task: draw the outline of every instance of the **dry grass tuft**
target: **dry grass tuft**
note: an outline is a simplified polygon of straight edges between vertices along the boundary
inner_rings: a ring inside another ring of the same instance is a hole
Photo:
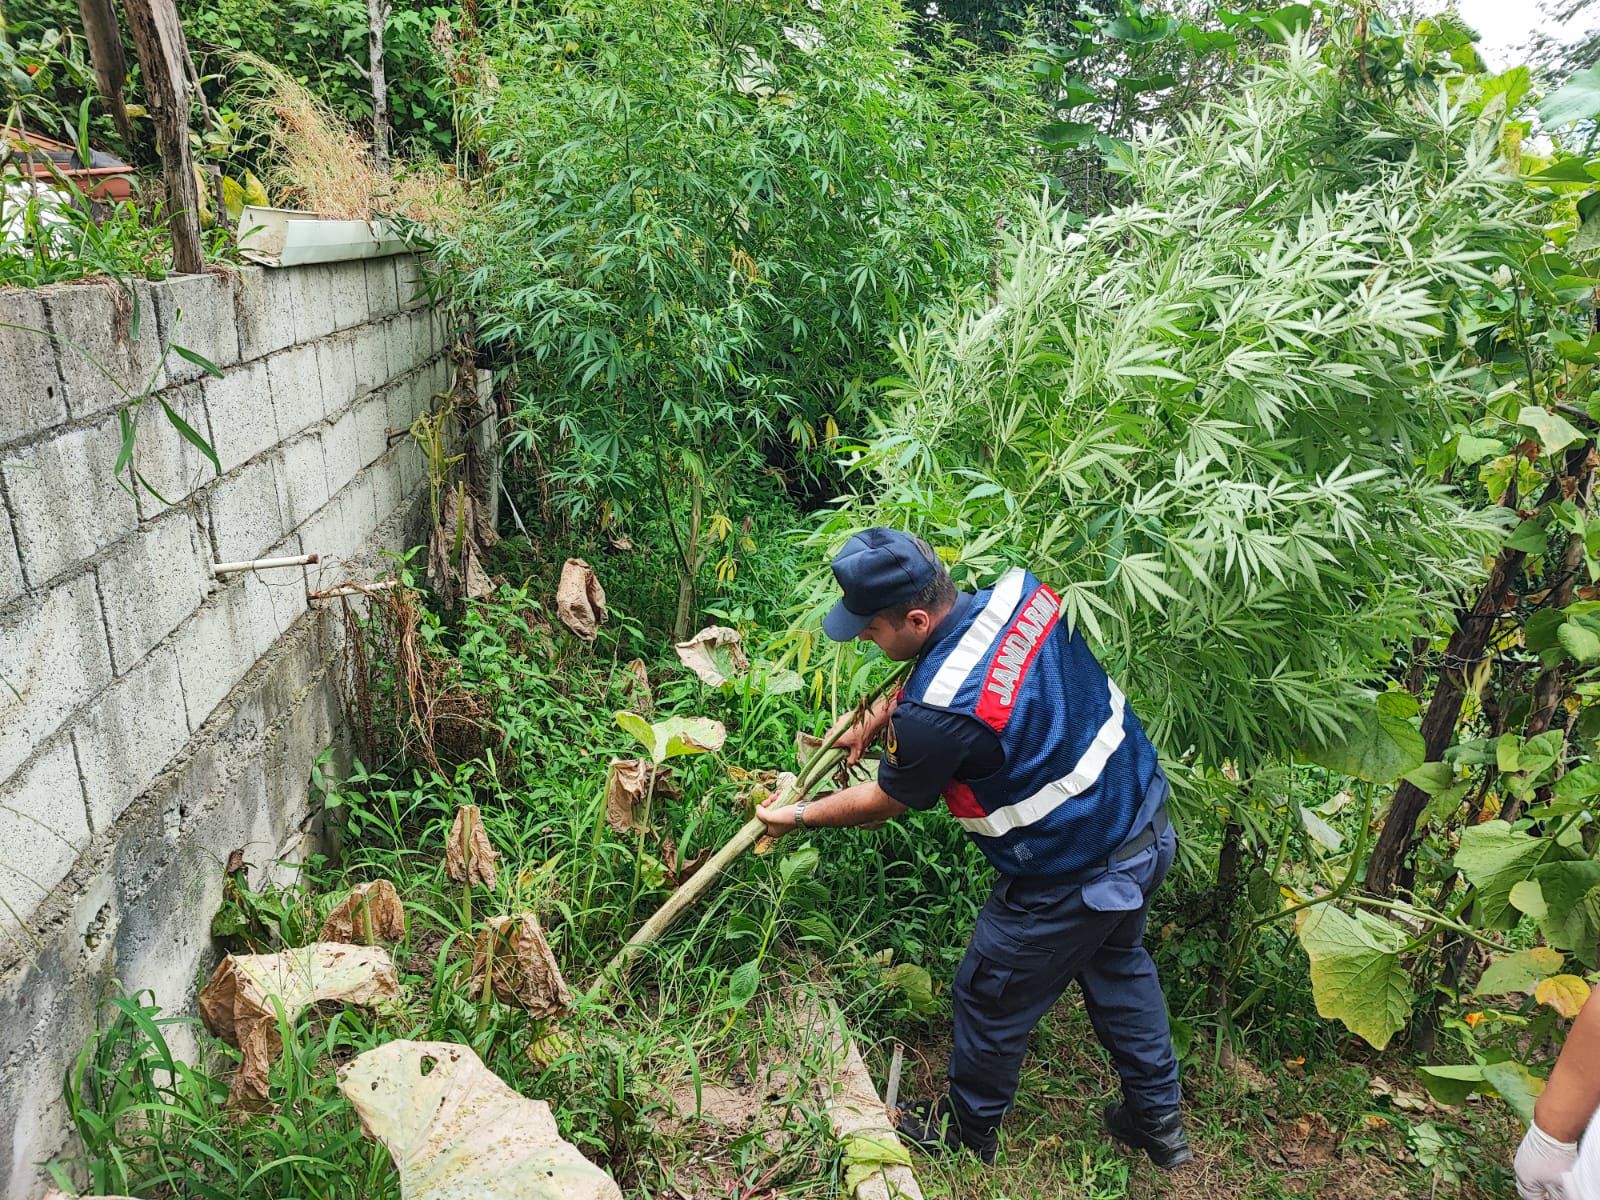
[[[254,73],[235,86],[236,102],[265,142],[265,183],[276,204],[346,219],[368,219],[380,215],[400,215],[434,228],[453,228],[467,199],[455,173],[437,164],[403,164],[396,160],[388,173],[376,169],[368,143],[359,132],[317,96],[282,70],[253,54],[240,54],[233,61]]]

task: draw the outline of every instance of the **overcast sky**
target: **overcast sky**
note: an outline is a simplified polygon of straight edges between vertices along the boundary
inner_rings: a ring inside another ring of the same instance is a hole
[[[1479,52],[1489,66],[1502,69],[1516,62],[1515,51],[1526,43],[1535,30],[1549,24],[1536,0],[1459,0],[1457,7],[1462,17],[1482,35]],[[1568,26],[1553,31],[1567,39],[1600,25],[1600,3],[1593,3]],[[1440,10],[1447,7],[1446,3],[1437,3],[1432,6]]]

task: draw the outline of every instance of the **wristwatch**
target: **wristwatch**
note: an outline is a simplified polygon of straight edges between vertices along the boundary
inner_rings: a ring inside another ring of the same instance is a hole
[[[811,801],[807,798],[798,802],[794,807],[794,818],[796,826],[801,829],[809,829],[804,820],[804,811]]]

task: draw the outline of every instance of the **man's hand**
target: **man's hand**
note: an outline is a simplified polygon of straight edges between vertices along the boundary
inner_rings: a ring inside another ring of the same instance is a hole
[[[1515,1156],[1514,1167],[1518,1194],[1525,1200],[1568,1200],[1564,1180],[1576,1161],[1577,1143],[1560,1142],[1535,1124],[1531,1124]]]
[[[834,748],[846,750],[845,767],[853,767],[860,761],[869,745],[879,732],[882,723],[874,720],[874,713],[864,714],[859,724],[855,711],[847,712],[836,719],[823,738],[823,744],[827,745],[831,741]]]
[[[798,828],[794,815],[795,806],[791,804],[773,805],[758,805],[754,815],[766,824],[768,837],[778,838]]]

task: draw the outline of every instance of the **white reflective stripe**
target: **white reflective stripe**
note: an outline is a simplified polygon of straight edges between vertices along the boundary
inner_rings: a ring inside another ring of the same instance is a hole
[[[939,707],[948,707],[970,673],[977,665],[1007,622],[1020,601],[1025,573],[1021,568],[1012,568],[996,583],[988,602],[941,665],[921,698],[922,702]]]
[[[1110,758],[1124,740],[1123,722],[1126,698],[1114,681],[1109,681],[1110,715],[1097,732],[1094,739],[1068,775],[1052,782],[1018,803],[1004,807],[985,817],[957,819],[961,826],[971,833],[998,837],[1009,831],[1034,824],[1055,810],[1062,803],[1085,790],[1099,778]]]

